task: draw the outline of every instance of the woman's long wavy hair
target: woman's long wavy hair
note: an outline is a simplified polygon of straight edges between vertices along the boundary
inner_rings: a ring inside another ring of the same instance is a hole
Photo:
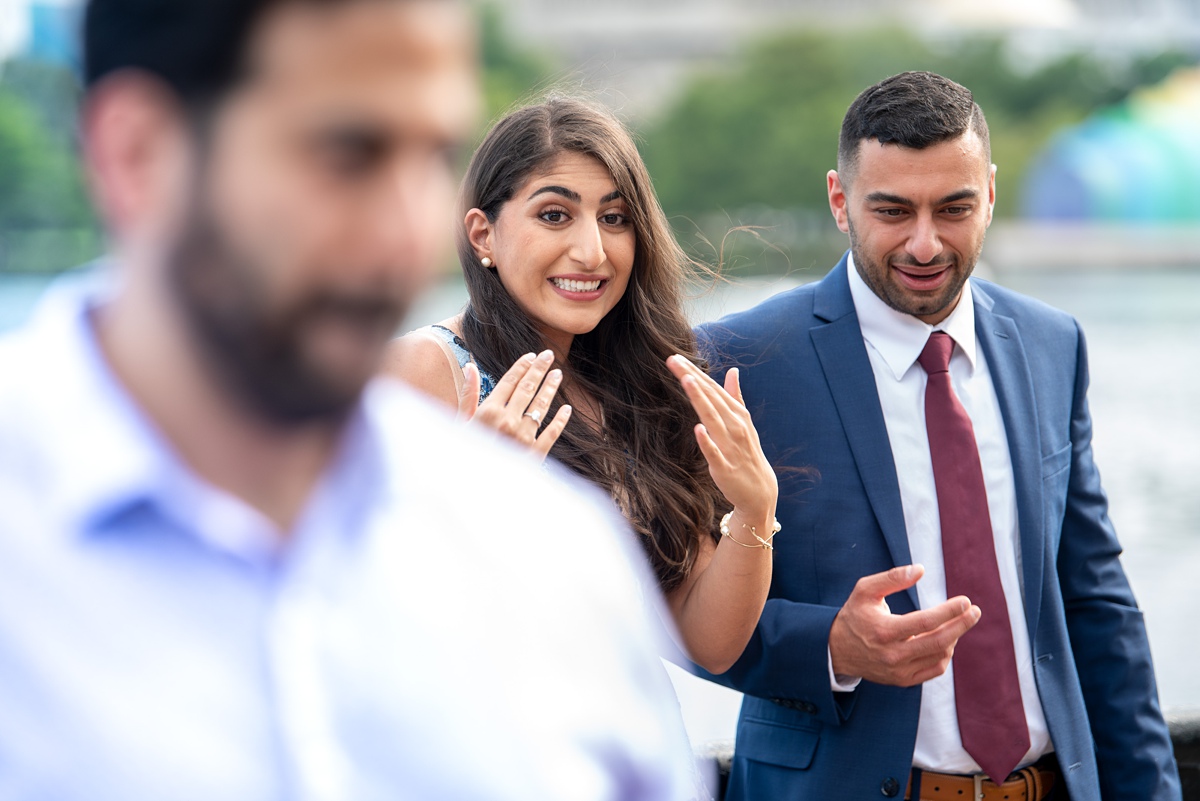
[[[606,167],[627,205],[637,239],[632,274],[623,297],[592,331],[575,337],[564,366],[565,385],[584,391],[598,402],[603,412],[603,432],[576,421],[569,424],[550,453],[583,477],[608,490],[640,536],[663,590],[676,589],[692,569],[702,537],[715,538],[722,499],[692,432],[698,419],[681,387],[664,362],[676,352],[705,367],[697,355],[696,341],[682,308],[683,283],[691,264],[672,234],[643,162],[628,131],[612,114],[584,100],[554,96],[508,115],[489,132],[471,160],[462,187],[460,217],[478,207],[493,224],[515,192],[564,152],[591,156]],[[548,347],[539,330],[508,293],[494,269],[483,268],[463,226],[458,230],[458,252],[469,294],[463,325],[464,340],[480,368],[499,377],[522,355]],[[547,420],[564,401],[556,398]]]

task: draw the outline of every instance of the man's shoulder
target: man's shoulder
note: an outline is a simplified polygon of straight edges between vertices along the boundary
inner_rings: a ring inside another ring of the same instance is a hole
[[[481,654],[503,654],[486,665],[487,684],[505,688],[500,702],[549,717],[541,747],[561,750],[563,759],[579,759],[578,742],[626,750],[626,743],[641,742],[644,748],[621,757],[631,767],[648,752],[654,763],[636,769],[664,775],[664,780],[687,783],[689,757],[683,732],[658,655],[672,652],[665,634],[670,619],[645,560],[610,497],[485,429],[456,421],[449,411],[401,383],[384,379],[370,386],[365,403],[378,427],[392,493],[374,527],[370,564],[393,582],[398,575],[405,595],[426,600],[418,615],[450,635],[450,649],[466,643],[467,658],[452,662],[451,671]],[[606,701],[599,707],[589,702],[599,691]],[[647,733],[657,739],[645,747]]]
[[[60,423],[70,422],[55,418],[93,400],[73,391],[70,382],[64,379],[65,363],[71,359],[61,319],[49,319],[43,314],[18,329],[0,335],[0,480],[11,486],[14,482],[26,485],[35,474],[34,466],[42,461],[41,456],[49,448]]]
[[[399,381],[380,378],[369,387],[365,400],[391,480],[404,483],[405,494],[419,493],[426,498],[454,499],[478,511],[481,517],[512,514],[517,515],[536,497],[536,507],[546,514],[529,516],[542,520],[549,516],[585,510],[589,519],[582,527],[599,529],[623,526],[610,500],[591,485],[550,461],[543,465],[525,449],[484,426],[466,425],[454,419],[453,410]]]
[[[783,321],[812,315],[815,290],[820,283],[816,281],[777,293],[747,309],[726,315],[717,320],[704,323],[699,326],[700,330],[710,334],[714,334],[722,331],[742,335],[752,336],[761,331],[771,329]]]
[[[26,534],[30,528],[51,518],[55,511],[52,506],[61,478],[54,467],[60,455],[55,448],[62,444],[54,418],[67,402],[85,403],[87,398],[74,397],[57,385],[54,354],[38,331],[27,326],[0,336],[0,508],[5,510],[0,517],[0,540],[10,540],[12,536]],[[83,459],[100,455],[85,454]]]
[[[378,437],[389,465],[401,473],[408,474],[419,466],[421,470],[407,478],[442,485],[476,481],[489,473],[498,462],[509,466],[504,475],[494,476],[491,484],[505,486],[520,479],[516,474],[539,474],[537,463],[531,456],[512,446],[498,434],[481,426],[465,425],[455,419],[455,411],[443,403],[402,381],[391,378],[379,378],[370,384],[364,394],[364,406],[374,434]]]
[[[451,531],[461,570],[504,571],[528,593],[535,590],[567,593],[625,614],[641,615],[639,598],[655,584],[634,537],[609,496],[553,462],[541,463],[529,452],[481,426],[461,424],[445,408],[398,381],[383,379],[369,387],[366,401],[379,441],[392,504],[385,503],[384,515],[401,514],[410,525],[413,512],[425,515],[436,509],[433,537]]]
[[[1079,329],[1077,321],[1071,314],[1030,296],[981,278],[972,278],[973,288],[977,295],[976,306],[984,305],[991,313],[1013,319],[1021,330],[1057,334],[1075,337]]]
[[[777,293],[749,308],[697,326],[696,333],[701,352],[715,365],[731,359],[757,358],[766,352],[794,343],[797,337],[819,321],[814,314],[815,299],[822,281],[816,281]]]
[[[100,276],[88,271],[57,278],[37,302],[27,320],[18,327],[0,335],[0,402],[51,395],[59,391],[57,385],[68,370],[66,363],[76,361],[80,358],[82,323],[90,300],[104,285]]]
[[[0,403],[27,395],[31,389],[36,389],[47,377],[48,371],[53,365],[45,362],[52,356],[46,352],[45,335],[35,323],[28,323],[21,327],[0,335]]]

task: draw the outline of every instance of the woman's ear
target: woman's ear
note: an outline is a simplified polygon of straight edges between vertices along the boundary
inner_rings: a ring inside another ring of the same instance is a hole
[[[466,215],[464,221],[468,240],[475,252],[477,258],[481,261],[488,259],[484,266],[494,266],[493,241],[493,226],[484,212],[477,208],[472,208]]]

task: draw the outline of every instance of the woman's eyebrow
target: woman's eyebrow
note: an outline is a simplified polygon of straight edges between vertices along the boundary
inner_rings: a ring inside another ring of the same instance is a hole
[[[573,202],[577,203],[581,202],[581,196],[576,192],[564,187],[553,185],[540,187],[529,196],[528,201],[539,195],[546,193],[550,193],[559,195]]]
[[[539,195],[546,193],[556,194],[576,203],[581,203],[582,201],[580,194],[565,187],[554,185],[549,185],[540,188],[533,192],[527,200],[531,200]],[[600,199],[600,204],[608,203],[622,198],[622,193],[618,190],[612,192]]]

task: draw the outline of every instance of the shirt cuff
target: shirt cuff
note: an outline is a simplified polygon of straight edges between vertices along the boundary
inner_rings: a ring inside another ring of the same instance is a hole
[[[832,656],[827,647],[827,661],[831,687],[834,692],[850,692],[855,691],[861,681],[861,677],[848,676],[834,673],[832,662]]]

